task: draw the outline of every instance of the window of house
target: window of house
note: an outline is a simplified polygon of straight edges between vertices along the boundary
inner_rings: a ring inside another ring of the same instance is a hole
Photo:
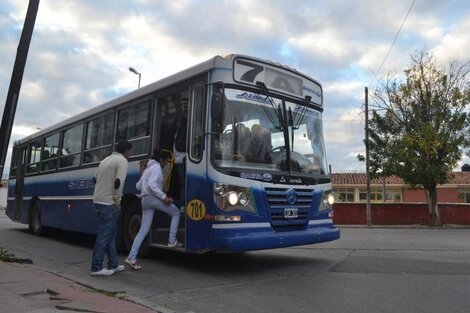
[[[372,189],[371,188],[370,195],[370,201],[373,202],[382,202],[382,190]],[[360,202],[364,202],[367,201],[367,191],[365,190],[360,190],[359,197]]]
[[[61,168],[74,166],[78,166],[80,163],[80,157],[82,146],[83,124],[80,124],[64,131],[63,132],[63,138],[62,143],[61,154],[59,164]]]
[[[117,141],[127,140],[132,143],[132,155],[140,155],[149,153],[150,145],[150,106],[151,100],[147,100],[132,105],[123,109],[118,112],[118,120],[116,140]]]
[[[386,188],[385,197],[385,201],[383,201],[383,193],[382,189],[371,189],[370,194],[370,198],[371,202],[401,202],[402,200],[402,195],[401,190],[387,190]],[[367,194],[366,190],[360,190],[359,198],[360,202],[364,202],[367,201]]]
[[[466,189],[468,190],[460,190],[459,193],[459,198],[463,200],[464,203],[470,203],[470,189]]]
[[[402,202],[402,194],[401,190],[386,190],[385,197],[385,202],[392,202],[397,203]]]
[[[343,190],[337,190],[335,193],[335,201],[340,202],[354,202],[354,189],[345,189]]]
[[[113,152],[113,141],[114,119],[114,112],[110,112],[102,116],[92,120],[87,123],[86,139],[84,152],[83,155],[83,164],[98,162],[102,160]]]

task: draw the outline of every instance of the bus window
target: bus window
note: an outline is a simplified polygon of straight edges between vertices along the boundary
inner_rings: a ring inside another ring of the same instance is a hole
[[[133,146],[132,153],[134,155],[141,155],[149,153],[150,147],[150,140],[149,136],[150,132],[150,99],[130,106],[118,112],[118,120],[116,141],[127,140],[131,142]]]
[[[98,118],[92,120],[87,123],[87,130],[85,146],[85,150],[83,156],[83,164],[98,162],[102,160],[106,157],[111,154],[112,150],[113,137],[114,117],[114,112],[110,112]]]
[[[79,124],[67,130],[63,131],[63,138],[62,143],[60,160],[59,165],[61,168],[75,166],[79,165],[80,161],[80,157],[82,142],[83,124]]]
[[[48,171],[57,169],[58,157],[59,144],[60,132],[52,135],[45,138],[44,141],[44,146],[41,161],[41,171]]]
[[[187,118],[189,94],[189,89],[185,87],[184,89],[180,89],[177,91],[164,97],[158,98],[157,102],[158,106],[162,107],[161,118],[161,124],[159,133],[160,135],[160,148],[174,152],[175,138],[178,132],[178,126],[181,126],[181,122],[185,119],[187,124]],[[183,145],[182,149],[185,153],[186,139],[184,139]],[[181,145],[181,140],[179,140],[179,141]],[[184,127],[180,129],[183,130]]]
[[[203,140],[204,118],[204,86],[199,86],[194,89],[193,94],[193,103],[192,118],[193,122],[191,126],[191,134],[190,157],[196,161],[200,161],[202,157]]]
[[[14,149],[12,155],[12,159],[10,173],[10,178],[16,178],[16,176],[18,164],[21,164],[19,158],[20,154],[22,151],[23,150],[16,148],[18,149]]]
[[[42,140],[38,140],[30,144],[28,151],[28,159],[27,170],[27,174],[36,173],[38,172],[41,153]]]

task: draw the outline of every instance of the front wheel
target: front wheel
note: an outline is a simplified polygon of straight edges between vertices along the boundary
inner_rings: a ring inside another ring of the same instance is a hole
[[[142,220],[142,212],[140,202],[137,200],[131,202],[125,210],[123,218],[123,238],[124,246],[127,252],[131,250],[133,242],[138,233],[139,232]],[[151,247],[149,244],[147,236],[143,242],[139,250],[138,257],[145,257],[150,251]]]

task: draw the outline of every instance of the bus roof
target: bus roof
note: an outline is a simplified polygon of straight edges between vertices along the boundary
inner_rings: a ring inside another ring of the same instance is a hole
[[[304,77],[320,85],[316,80],[304,74],[299,72],[295,69],[289,67],[275,62],[254,57],[238,54],[231,54],[223,57],[218,55],[206,61],[181,71],[162,79],[144,86],[119,97],[92,108],[37,132],[15,142],[14,145],[20,145],[33,139],[39,137],[52,131],[74,123],[86,118],[100,113],[110,108],[142,97],[155,91],[203,73],[215,68],[232,68],[234,59],[238,57],[248,58],[253,60],[270,64],[274,66],[281,67]]]

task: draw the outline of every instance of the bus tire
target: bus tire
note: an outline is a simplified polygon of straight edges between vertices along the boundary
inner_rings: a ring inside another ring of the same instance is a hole
[[[45,234],[45,227],[42,225],[41,220],[41,213],[40,202],[39,200],[35,200],[32,205],[28,228],[29,228],[29,231],[35,235],[42,236]]]
[[[140,202],[141,201],[135,200],[131,201],[125,210],[123,218],[123,240],[124,246],[127,252],[131,250],[133,242],[140,228],[142,219],[142,212]],[[151,247],[148,242],[148,238],[146,237],[143,242],[139,250],[138,255],[140,257],[144,257],[148,255],[150,251]]]

